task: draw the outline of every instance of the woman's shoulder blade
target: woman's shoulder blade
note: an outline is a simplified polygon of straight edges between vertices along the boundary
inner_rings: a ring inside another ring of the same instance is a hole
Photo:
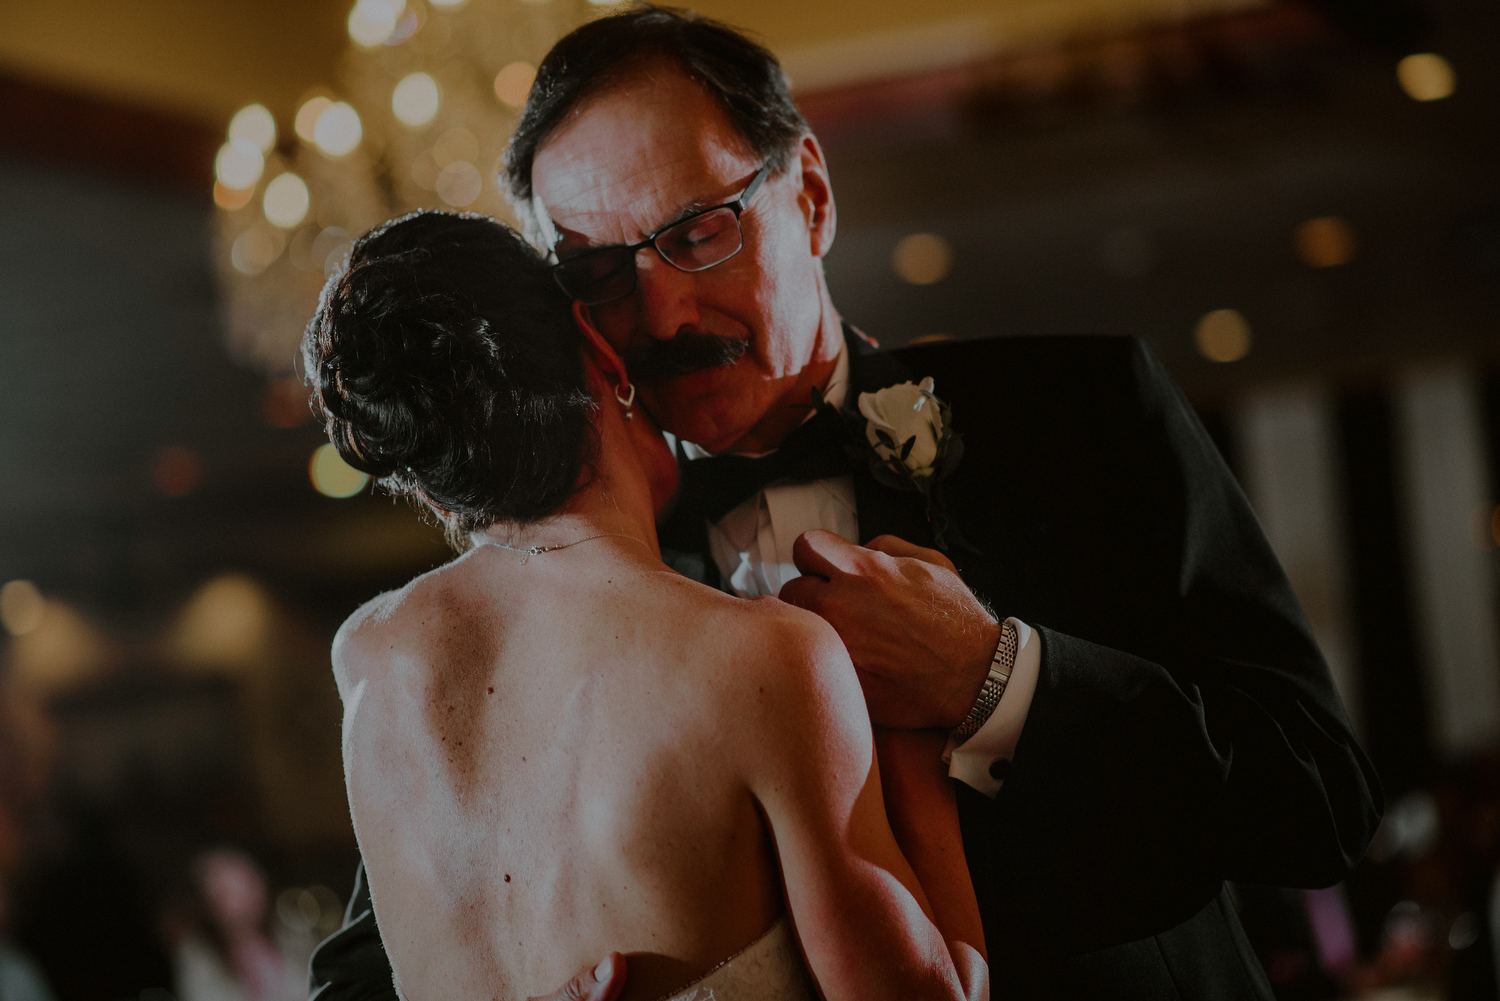
[[[403,652],[413,645],[423,645],[422,635],[460,610],[450,599],[457,583],[454,578],[461,563],[459,559],[418,576],[400,588],[380,594],[366,602],[347,618],[336,633],[332,646],[333,668],[341,683],[355,675],[361,675],[387,658],[390,654]]]

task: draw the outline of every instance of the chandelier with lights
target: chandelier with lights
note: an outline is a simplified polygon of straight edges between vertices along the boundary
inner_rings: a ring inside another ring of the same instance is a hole
[[[345,260],[353,237],[387,218],[422,207],[473,210],[514,221],[497,181],[499,159],[534,78],[536,65],[554,41],[598,9],[594,0],[357,0],[347,18],[352,45],[341,61],[339,88],[319,89],[302,100],[288,136],[265,106],[253,104],[234,114],[215,162],[215,258],[225,304],[231,355],[274,378],[291,372],[297,344],[327,275]]]

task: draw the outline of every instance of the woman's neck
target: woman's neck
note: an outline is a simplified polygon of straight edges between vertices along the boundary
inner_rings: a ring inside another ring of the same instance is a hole
[[[635,540],[643,545],[636,550],[659,560],[660,556],[654,525],[648,520],[644,526],[614,505],[585,503],[569,507],[537,522],[523,524],[512,522],[497,523],[473,535],[477,544],[496,544],[518,550],[551,550],[565,548],[579,542],[596,538],[617,539],[628,546],[628,540]]]
[[[490,541],[521,549],[566,546],[590,537],[608,536],[639,541],[653,558],[660,559],[650,487],[640,460],[633,448],[617,415],[611,414],[599,422],[600,440],[591,475],[581,487],[558,511],[539,521],[525,524],[499,523],[476,535],[479,541]]]

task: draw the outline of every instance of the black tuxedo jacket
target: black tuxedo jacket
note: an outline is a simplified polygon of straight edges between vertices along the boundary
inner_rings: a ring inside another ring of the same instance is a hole
[[[854,392],[932,376],[966,445],[964,459],[941,487],[957,526],[973,549],[949,552],[969,586],[998,611],[1035,625],[1042,640],[1042,670],[1005,785],[994,800],[959,785],[959,806],[966,853],[980,904],[996,998],[1272,998],[1224,887],[1226,878],[1292,886],[1332,885],[1361,858],[1383,808],[1378,779],[1358,744],[1294,595],[1240,489],[1193,412],[1153,355],[1138,340],[1112,337],[1019,337],[926,346],[850,357]],[[356,896],[346,928],[323,946],[313,960],[313,992],[325,1001],[390,996],[388,970],[365,898]],[[919,496],[887,489],[861,470],[854,475],[861,541],[889,533],[929,547],[933,543]],[[662,529],[663,544],[684,552],[675,565],[716,582],[701,514],[684,508]]]

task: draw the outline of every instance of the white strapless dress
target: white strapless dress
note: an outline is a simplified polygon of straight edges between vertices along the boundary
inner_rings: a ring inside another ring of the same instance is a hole
[[[664,996],[660,1001],[816,1001],[817,994],[787,917],[783,915],[761,938],[723,962],[698,981]]]

